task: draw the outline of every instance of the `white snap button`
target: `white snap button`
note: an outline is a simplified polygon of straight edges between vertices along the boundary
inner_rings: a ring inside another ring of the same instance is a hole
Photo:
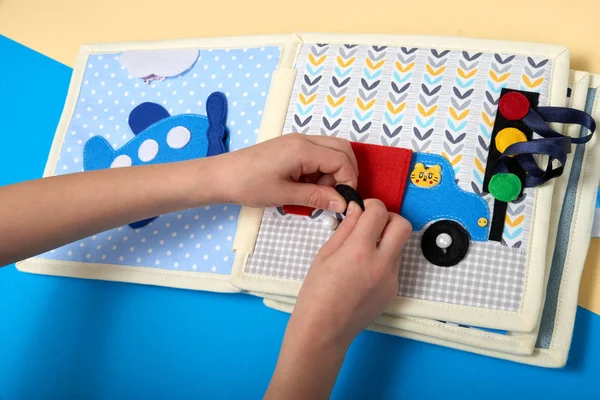
[[[436,244],[439,248],[444,249],[449,248],[452,244],[452,238],[449,234],[445,233],[440,233],[436,238]]]
[[[327,216],[323,218],[322,219],[322,224],[325,229],[330,230],[335,230],[337,227],[339,223],[337,219],[333,216]]]

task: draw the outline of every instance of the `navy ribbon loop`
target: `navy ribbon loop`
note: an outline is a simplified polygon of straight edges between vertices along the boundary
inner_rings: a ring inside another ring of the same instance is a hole
[[[516,173],[510,167],[512,159],[516,159],[520,166],[527,172],[524,177],[523,182],[523,187],[536,187],[562,174],[570,148],[571,142],[570,138],[564,136],[560,138],[540,139],[527,142],[520,142],[510,145],[498,159],[496,163],[496,170],[499,172],[509,172]],[[542,169],[535,160],[534,155],[543,155],[548,157],[546,168]],[[555,159],[561,165],[554,167]]]
[[[539,107],[535,109],[530,109],[527,115],[522,119],[524,123],[543,139],[531,140],[527,142],[517,142],[509,146],[497,160],[495,166],[497,172],[508,172],[515,173],[520,176],[524,187],[536,187],[562,174],[567,160],[567,156],[571,151],[571,144],[586,144],[592,137],[596,128],[596,123],[590,115],[582,111],[563,107]],[[577,124],[589,130],[589,134],[578,138],[573,138],[560,134],[548,126],[548,122],[553,122],[571,124]],[[534,156],[548,156],[545,170],[540,167]],[[518,169],[515,164],[515,160],[518,164]]]
[[[538,107],[536,110],[530,109],[529,113],[523,118],[523,122],[539,135],[545,138],[560,137],[565,136],[553,130],[547,123],[552,122],[570,124],[577,124],[588,129],[590,133],[585,136],[571,139],[572,143],[579,144],[586,143],[591,139],[596,128],[596,124],[593,118],[588,114],[579,110],[562,107]]]

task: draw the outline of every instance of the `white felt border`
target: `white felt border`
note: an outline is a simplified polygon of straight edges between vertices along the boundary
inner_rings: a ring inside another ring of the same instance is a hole
[[[600,140],[597,130],[591,141],[587,143],[582,168],[575,207],[570,236],[570,245],[567,251],[567,255],[559,293],[553,336],[550,346],[550,352],[554,358],[564,365],[567,359],[572,337],[578,303],[578,296],[580,280],[589,246],[598,185],[600,178]],[[600,74],[591,74],[590,88],[598,89],[594,101],[594,105],[591,113],[600,127]]]
[[[438,338],[419,333],[387,326],[376,323],[367,326],[367,330],[380,333],[402,337],[456,349],[509,360],[526,364],[543,366],[548,367],[558,367],[562,366],[558,360],[554,359],[549,351],[545,350],[535,349],[531,356],[510,354],[492,350],[485,350],[478,347],[458,343],[449,339]],[[294,306],[290,304],[264,298],[263,302],[266,307],[286,313],[292,313]]]
[[[296,74],[294,66],[301,45],[300,41],[296,35],[291,35],[283,50],[279,65],[272,75],[271,87],[266,102],[257,140],[257,144],[281,136],[285,122],[285,117],[292,92]],[[255,208],[243,206],[238,219],[238,226],[232,249],[236,252],[236,261],[233,268],[239,270],[239,265],[245,265],[248,256],[253,252],[263,214],[265,208]]]
[[[597,185],[600,178],[600,148],[596,135],[589,143],[584,156],[573,221],[571,226],[570,241],[559,294],[553,337],[548,349],[528,348],[531,343],[535,344],[539,327],[532,333],[509,333],[510,340],[502,340],[504,335],[491,333],[474,336],[471,329],[449,326],[435,321],[428,327],[417,327],[429,321],[413,319],[412,323],[404,323],[405,318],[382,317],[368,328],[375,331],[413,339],[444,346],[523,363],[547,367],[561,367],[565,365],[570,347],[577,308],[578,288],[590,238],[593,212]],[[571,76],[577,88],[589,81],[589,87],[600,88],[600,75],[591,75],[581,72],[573,71]],[[293,299],[280,298],[266,298],[264,302],[266,306],[291,313]],[[592,113],[596,121],[600,121],[600,92],[597,92]],[[579,93],[571,106],[582,109],[580,104],[581,98]],[[575,128],[571,128],[569,134],[573,136]]]
[[[387,312],[394,315],[450,320],[469,325],[516,331],[529,332],[534,330],[542,309],[547,246],[551,205],[554,181],[537,188],[533,212],[532,229],[530,233],[525,285],[521,307],[518,312],[513,312],[458,305],[411,298],[398,298]],[[302,33],[297,36],[304,43],[342,43],[375,44],[395,46],[400,45],[425,48],[442,48],[529,55],[551,59],[553,64],[549,95],[549,105],[564,106],[569,69],[569,49],[560,46],[449,37],[347,34]],[[287,296],[296,296],[301,286],[301,282],[244,273],[246,254],[242,257],[237,257],[232,274],[232,283],[241,289]],[[290,103],[288,97],[286,105]]]
[[[44,177],[53,176],[57,162],[79,95],[89,55],[112,53],[135,50],[149,50],[190,48],[207,49],[279,46],[283,52],[278,67],[274,72],[276,74],[280,65],[289,65],[289,58],[295,58],[295,54],[286,47],[291,35],[265,35],[255,36],[185,39],[150,42],[108,43],[83,45],[78,55],[73,72],[65,105],[53,141],[44,172]],[[167,270],[145,267],[64,261],[34,257],[15,264],[20,271],[41,274],[146,284],[179,288],[220,292],[239,292],[240,290],[229,283],[230,275]],[[269,92],[277,92],[274,78]],[[260,127],[265,125],[266,112]]]
[[[536,337],[531,335],[514,333],[503,335],[476,329],[471,329],[441,322],[436,320],[408,317],[400,317],[384,314],[375,319],[374,323],[380,325],[404,331],[422,334],[426,334],[432,337],[439,338],[452,342],[484,348],[491,348],[503,352],[519,355],[528,355],[532,353],[535,343]],[[279,304],[293,307],[297,298],[282,296],[267,295],[259,293],[251,293],[264,299],[264,303],[268,306],[270,300]]]

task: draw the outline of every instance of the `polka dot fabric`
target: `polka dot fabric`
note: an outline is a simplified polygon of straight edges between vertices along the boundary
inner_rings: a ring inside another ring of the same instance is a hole
[[[109,141],[114,148],[118,149],[134,137],[127,122],[130,111],[142,102],[155,102],[167,109],[171,115],[187,113],[206,115],[205,102],[211,92],[219,91],[226,94],[228,103],[227,127],[230,133],[230,152],[255,144],[273,72],[280,58],[280,47],[273,46],[258,48],[201,50],[198,60],[190,70],[180,76],[145,85],[141,79],[131,77],[119,62],[119,54],[93,55],[89,57],[76,107],[61,150],[55,173],[58,175],[83,171],[83,149],[85,142],[96,135],[100,135]],[[71,261],[148,267],[175,270],[230,274],[233,262],[232,244],[236,229],[239,206],[226,204],[200,208],[161,216],[143,228],[133,229],[127,226],[108,231],[43,254],[40,258]]]

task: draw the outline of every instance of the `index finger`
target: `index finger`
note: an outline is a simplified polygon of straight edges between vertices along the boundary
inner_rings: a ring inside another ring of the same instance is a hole
[[[357,174],[348,155],[344,152],[332,149],[328,147],[318,145],[308,141],[309,148],[301,155],[302,171],[302,175],[308,175],[317,172],[325,174],[332,174],[337,184],[345,184],[355,188],[357,187]]]
[[[365,209],[352,234],[352,240],[354,240],[362,242],[367,241],[375,246],[377,245],[388,222],[389,217],[388,212],[384,204],[380,200],[374,199],[368,199],[364,201]]]
[[[381,240],[379,243],[379,250],[386,254],[391,258],[395,258],[399,257],[404,247],[412,232],[412,226],[406,219],[399,215],[394,213],[390,213],[388,223],[382,234]]]
[[[357,160],[349,141],[344,139],[326,136],[318,136],[306,135],[305,139],[314,144],[321,146],[328,147],[335,150],[343,152],[347,155],[358,177],[359,172]]]

